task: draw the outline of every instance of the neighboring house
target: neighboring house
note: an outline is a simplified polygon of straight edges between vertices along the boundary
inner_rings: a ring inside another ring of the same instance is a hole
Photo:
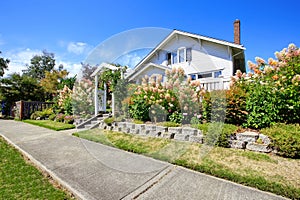
[[[164,76],[166,69],[171,69],[174,67],[181,67],[185,70],[185,74],[190,76],[194,79],[201,79],[200,81],[205,88],[209,90],[228,88],[230,77],[239,69],[243,72],[245,72],[245,63],[244,52],[245,48],[240,43],[240,21],[236,20],[234,23],[234,42],[230,42],[213,38],[187,32],[176,30],[173,31],[148,54],[142,59],[126,77],[131,82],[140,83],[143,77],[146,75],[150,76],[160,74]],[[220,87],[220,82],[222,83]]]

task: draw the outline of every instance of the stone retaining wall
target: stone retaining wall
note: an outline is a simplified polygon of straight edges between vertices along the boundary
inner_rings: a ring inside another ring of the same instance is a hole
[[[177,140],[180,141],[185,141],[198,143],[202,144],[205,139],[201,130],[189,127],[168,127],[158,126],[151,124],[136,124],[128,122],[115,122],[110,126],[109,126],[103,122],[99,125],[99,129],[104,129],[132,134],[135,134],[143,136],[158,137]],[[270,140],[267,136],[256,132],[243,132],[245,133],[232,134],[229,140],[231,148],[243,149],[247,149],[253,151],[269,153],[273,149],[269,148]]]

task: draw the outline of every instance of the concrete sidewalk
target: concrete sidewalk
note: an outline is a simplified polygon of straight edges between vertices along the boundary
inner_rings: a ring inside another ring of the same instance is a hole
[[[106,200],[113,199],[184,199],[249,199],[285,199],[281,197],[210,176],[172,165],[168,163],[159,161],[146,157],[127,152],[78,138],[71,135],[75,130],[58,132],[20,122],[3,120],[0,120],[0,135],[1,135],[25,154],[42,169],[46,171],[75,195],[78,199],[102,199]]]

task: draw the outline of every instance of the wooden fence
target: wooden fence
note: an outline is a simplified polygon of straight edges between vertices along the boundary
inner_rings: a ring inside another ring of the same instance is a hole
[[[40,111],[51,107],[55,104],[52,102],[47,102],[29,101],[20,101],[16,102],[15,116],[22,120],[22,119],[26,119],[30,118],[31,114],[35,112],[36,111]]]

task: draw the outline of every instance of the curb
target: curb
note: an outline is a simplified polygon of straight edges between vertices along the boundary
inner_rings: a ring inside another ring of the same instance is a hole
[[[67,183],[57,176],[55,173],[48,169],[48,168],[38,161],[32,156],[14,143],[5,136],[4,135],[0,133],[0,136],[8,143],[16,149],[33,164],[36,168],[43,173],[45,173],[48,175],[64,189],[77,199],[85,200],[86,198],[78,191],[72,187]]]

